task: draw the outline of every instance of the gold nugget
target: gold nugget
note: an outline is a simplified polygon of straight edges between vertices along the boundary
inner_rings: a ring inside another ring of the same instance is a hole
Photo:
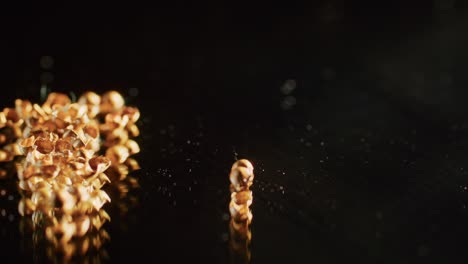
[[[235,162],[232,167],[229,177],[231,183],[230,187],[231,193],[231,199],[229,207],[231,218],[229,226],[230,234],[229,246],[231,255],[231,263],[249,263],[251,254],[250,249],[251,235],[250,226],[253,216],[250,208],[253,199],[252,192],[249,188],[252,186],[254,177],[253,168],[252,164],[247,159],[242,159]]]

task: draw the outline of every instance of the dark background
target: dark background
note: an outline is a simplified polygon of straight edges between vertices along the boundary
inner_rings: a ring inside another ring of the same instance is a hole
[[[137,156],[143,170],[133,173],[142,186],[131,194],[139,201],[122,217],[115,205],[108,205],[113,220],[105,226],[112,240],[105,246],[110,257],[103,262],[123,262],[149,260],[153,262],[202,261],[209,263],[229,263],[227,243],[228,223],[225,219],[229,198],[228,171],[236,158],[249,158],[255,166],[256,178],[253,188],[252,263],[341,263],[352,260],[361,263],[450,263],[468,258],[467,166],[468,156],[467,88],[468,6],[464,1],[450,0],[422,1],[332,1],[295,4],[285,2],[276,4],[155,4],[147,6],[114,3],[110,5],[46,5],[5,7],[1,9],[0,66],[2,107],[12,106],[16,97],[40,101],[40,86],[46,86],[49,90],[78,95],[87,90],[102,92],[113,89],[123,92],[128,104],[138,106],[142,113],[140,142],[143,152]],[[10,188],[15,200],[0,197],[2,207],[10,211],[1,217],[1,257],[8,263],[42,261],[38,253],[23,246],[32,238],[19,234],[15,190]],[[53,65],[40,64],[45,55],[53,58]],[[14,186],[10,180],[2,186]]]

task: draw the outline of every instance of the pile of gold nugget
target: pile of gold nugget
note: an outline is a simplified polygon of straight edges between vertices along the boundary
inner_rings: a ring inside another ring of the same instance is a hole
[[[29,101],[17,99],[14,108],[5,108],[0,114],[0,162],[15,161],[17,169],[18,185],[23,196],[18,208],[21,215],[31,215],[33,224],[44,227],[46,239],[56,245],[66,256],[70,256],[76,249],[70,246],[73,239],[82,237],[93,230],[98,230],[110,217],[101,209],[105,203],[110,202],[110,198],[103,188],[107,183],[124,180],[130,172],[139,168],[138,163],[131,156],[139,152],[139,145],[132,139],[140,135],[136,123],[140,116],[138,108],[126,106],[124,98],[117,91],[108,91],[101,96],[93,92],[85,92],[75,103],[65,94],[51,93],[42,105],[34,104]],[[88,245],[80,250],[86,252]]]

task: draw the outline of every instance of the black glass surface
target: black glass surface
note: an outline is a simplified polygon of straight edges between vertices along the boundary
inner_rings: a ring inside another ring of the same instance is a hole
[[[100,92],[117,89],[125,96],[127,104],[138,107],[141,112],[139,141],[142,152],[135,157],[143,168],[131,174],[140,184],[123,200],[117,196],[105,207],[112,219],[104,227],[111,239],[104,244],[105,255],[94,259],[106,263],[177,263],[182,260],[197,263],[231,263],[229,248],[229,171],[235,159],[248,158],[254,166],[252,239],[250,249],[252,263],[461,263],[468,257],[468,128],[467,83],[468,11],[464,2],[455,0],[370,2],[336,0],[299,4],[240,5],[228,4],[177,4],[149,7],[115,3],[111,6],[84,6],[78,5],[16,7],[2,11],[2,35],[0,45],[1,107],[12,107],[17,97],[40,102],[42,90],[66,93],[73,97],[89,90]],[[33,236],[20,233],[21,219],[16,209],[19,197],[14,177],[0,182],[5,194],[0,198],[0,255],[0,263],[47,263],[43,248],[31,247]],[[45,55],[53,58],[53,65],[40,64]]]

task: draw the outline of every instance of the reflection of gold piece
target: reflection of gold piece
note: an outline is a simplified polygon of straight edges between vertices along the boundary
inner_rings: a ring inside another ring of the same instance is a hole
[[[237,222],[235,220],[231,220],[229,225],[230,237],[229,245],[231,252],[232,262],[237,263],[249,263],[251,255],[250,248],[250,244],[252,235],[250,228],[250,221],[246,220],[245,221]]]
[[[231,218],[229,226],[230,236],[229,245],[232,263],[250,263],[251,254],[250,249],[250,244],[252,235],[249,227],[253,217],[250,207],[253,199],[252,193],[249,189],[253,182],[254,176],[252,164],[247,160],[243,159],[235,162],[232,167],[229,177],[231,183],[230,187],[231,193],[231,199],[229,207]]]
[[[35,232],[41,230],[45,238],[67,259],[76,254],[84,254],[91,248],[100,248],[106,239],[96,238],[86,238],[93,232],[103,235],[102,225],[111,218],[101,209],[111,199],[102,188],[112,180],[112,185],[118,184],[117,190],[124,190],[123,197],[129,189],[122,187],[127,183],[117,184],[127,177],[128,172],[139,169],[138,163],[130,157],[140,151],[138,144],[132,139],[140,134],[136,123],[140,116],[139,109],[125,105],[124,97],[115,91],[110,91],[101,96],[93,92],[86,92],[79,99],[77,103],[73,103],[67,95],[58,93],[50,93],[43,105],[33,104],[26,100],[16,99],[14,108],[6,108],[0,112],[0,162],[17,161],[18,185],[23,196],[17,207],[21,215],[30,215]],[[0,169],[0,178],[7,177],[7,172]],[[16,156],[25,156],[19,162]],[[73,242],[78,240],[83,242],[79,245]],[[96,155],[98,152],[106,154],[103,156]]]

